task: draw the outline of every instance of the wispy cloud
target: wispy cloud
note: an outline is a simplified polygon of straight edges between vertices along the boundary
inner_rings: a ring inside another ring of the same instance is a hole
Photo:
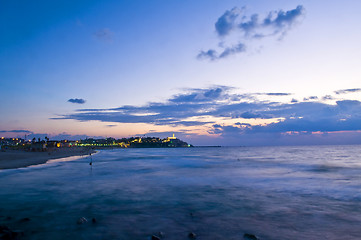
[[[361,88],[353,88],[351,89],[343,89],[335,91],[335,93],[339,95],[340,94],[345,94],[349,93],[360,92],[361,90]]]
[[[108,28],[101,28],[103,29],[98,29],[95,33],[94,31],[94,35],[98,40],[106,42],[111,42],[113,41],[114,33]]]
[[[31,131],[27,130],[0,130],[0,133],[33,133]]]
[[[249,16],[246,15],[246,8],[244,7],[240,9],[236,7],[226,11],[217,21],[215,24],[215,28],[217,35],[223,40],[217,45],[221,46],[221,50],[219,51],[214,49],[202,50],[197,56],[198,59],[203,59],[216,60],[228,57],[228,56],[240,53],[245,52],[249,43],[255,39],[260,40],[260,39],[273,37],[280,40],[286,35],[304,14],[305,13],[305,9],[301,4],[294,9],[286,11],[282,10],[272,11],[262,17],[260,14],[253,14]],[[238,37],[238,42],[235,44],[225,44],[226,40],[226,36],[234,35]]]
[[[219,57],[219,55],[216,50],[210,49],[206,51],[204,51],[202,50],[197,56],[198,59],[208,59],[213,61],[214,60],[218,59]]]
[[[92,136],[83,134],[81,135],[73,135],[65,132],[58,134],[40,133],[32,133],[26,137],[28,137],[28,139],[36,138],[36,139],[40,138],[41,139],[45,139],[45,137],[47,137],[51,140],[77,140],[89,138],[104,138],[104,136]]]
[[[215,60],[227,57],[227,56],[232,55],[238,53],[245,52],[246,50],[246,48],[244,44],[242,43],[237,44],[237,45],[225,48],[221,53],[217,53],[217,51],[211,49],[205,52],[203,51],[200,52],[197,57],[198,59],[202,59],[207,58],[211,60]]]
[[[86,100],[77,98],[71,98],[73,99],[69,99],[68,102],[78,104],[83,104],[87,101]]]
[[[104,138],[104,136],[92,136],[83,134],[81,135],[75,135],[69,134],[65,132],[58,134],[44,134],[47,136],[52,140],[77,140],[89,138]]]
[[[265,95],[272,96],[288,96],[292,94],[290,93],[264,93]]]
[[[20,137],[23,138],[25,134],[26,137],[24,138],[28,137],[28,139],[33,137],[29,137],[32,136],[34,133],[32,131],[23,129],[18,129],[14,130],[0,130],[0,136],[3,137],[7,137],[12,138],[16,137],[16,138]]]
[[[304,101],[317,100],[318,100],[318,97],[316,96],[308,96],[310,97],[306,97],[305,96]]]
[[[322,97],[322,100],[325,100],[323,101],[328,100],[334,100],[335,98],[331,95],[326,95]]]
[[[237,45],[229,47],[226,47],[221,53],[217,53],[217,51],[211,49],[205,52],[203,51],[200,52],[197,57],[198,59],[202,59],[207,58],[211,60],[215,60],[227,57],[227,56],[232,55],[238,53],[245,52],[246,50],[246,46],[242,43],[238,43]]]

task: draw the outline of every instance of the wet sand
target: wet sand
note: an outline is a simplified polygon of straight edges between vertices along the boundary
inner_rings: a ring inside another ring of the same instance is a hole
[[[75,148],[59,148],[45,152],[29,152],[18,150],[7,150],[4,152],[0,151],[0,169],[11,169],[25,167],[33,165],[43,164],[47,162],[48,160],[69,157],[74,156],[78,156],[89,155],[89,153],[94,153],[95,151],[88,148],[77,147]]]

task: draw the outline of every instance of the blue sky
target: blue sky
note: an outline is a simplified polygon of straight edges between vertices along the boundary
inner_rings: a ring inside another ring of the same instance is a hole
[[[360,105],[361,47],[360,17],[358,10],[361,6],[358,1],[226,1],[143,1],[131,1],[4,1],[0,3],[0,94],[2,98],[0,126],[0,136],[48,135],[52,138],[94,136],[126,137],[135,135],[166,136],[172,133],[189,142],[198,145],[240,145],[360,143],[361,139]]]

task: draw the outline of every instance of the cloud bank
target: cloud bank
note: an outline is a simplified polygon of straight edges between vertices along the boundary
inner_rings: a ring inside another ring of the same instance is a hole
[[[208,59],[213,61],[219,59],[225,58],[231,55],[238,54],[246,51],[248,44],[254,40],[258,40],[272,37],[280,40],[292,29],[305,13],[305,9],[301,4],[295,8],[287,11],[281,10],[271,11],[263,16],[259,14],[246,15],[246,8],[244,7],[240,9],[236,7],[226,11],[223,15],[219,17],[215,24],[215,30],[221,41],[218,45],[221,46],[227,45],[225,47],[221,47],[221,52],[214,49],[205,50],[201,50],[197,57],[199,59]],[[228,36],[235,36],[239,39],[237,43],[229,44],[227,40]]]
[[[153,102],[143,106],[121,106],[117,108],[101,109],[80,109],[73,113],[60,116],[52,119],[72,119],[80,121],[98,121],[112,123],[144,123],[162,126],[185,127],[183,135],[191,135],[189,127],[206,129],[210,136],[219,136],[225,138],[241,138],[245,136],[258,136],[301,135],[319,133],[327,134],[332,132],[353,131],[361,131],[361,101],[355,100],[341,99],[331,95],[325,100],[321,97],[311,96],[302,101],[294,100],[291,93],[236,93],[234,88],[226,86],[217,86],[203,89],[189,89],[179,94],[174,95],[164,102]],[[256,122],[261,120],[271,121],[265,125]],[[280,98],[288,98],[281,102],[273,101]],[[233,120],[233,124],[228,123]],[[332,103],[328,102],[333,99]],[[262,96],[262,100],[258,97]]]

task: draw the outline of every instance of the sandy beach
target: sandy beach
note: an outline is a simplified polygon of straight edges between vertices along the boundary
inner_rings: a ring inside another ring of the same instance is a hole
[[[58,148],[50,151],[42,152],[29,152],[18,150],[9,150],[3,151],[5,152],[0,151],[0,169],[11,169],[25,167],[33,165],[43,164],[47,162],[48,160],[68,157],[75,156],[80,156],[87,155],[91,152],[94,153],[95,151],[88,148],[76,147],[78,148]]]

